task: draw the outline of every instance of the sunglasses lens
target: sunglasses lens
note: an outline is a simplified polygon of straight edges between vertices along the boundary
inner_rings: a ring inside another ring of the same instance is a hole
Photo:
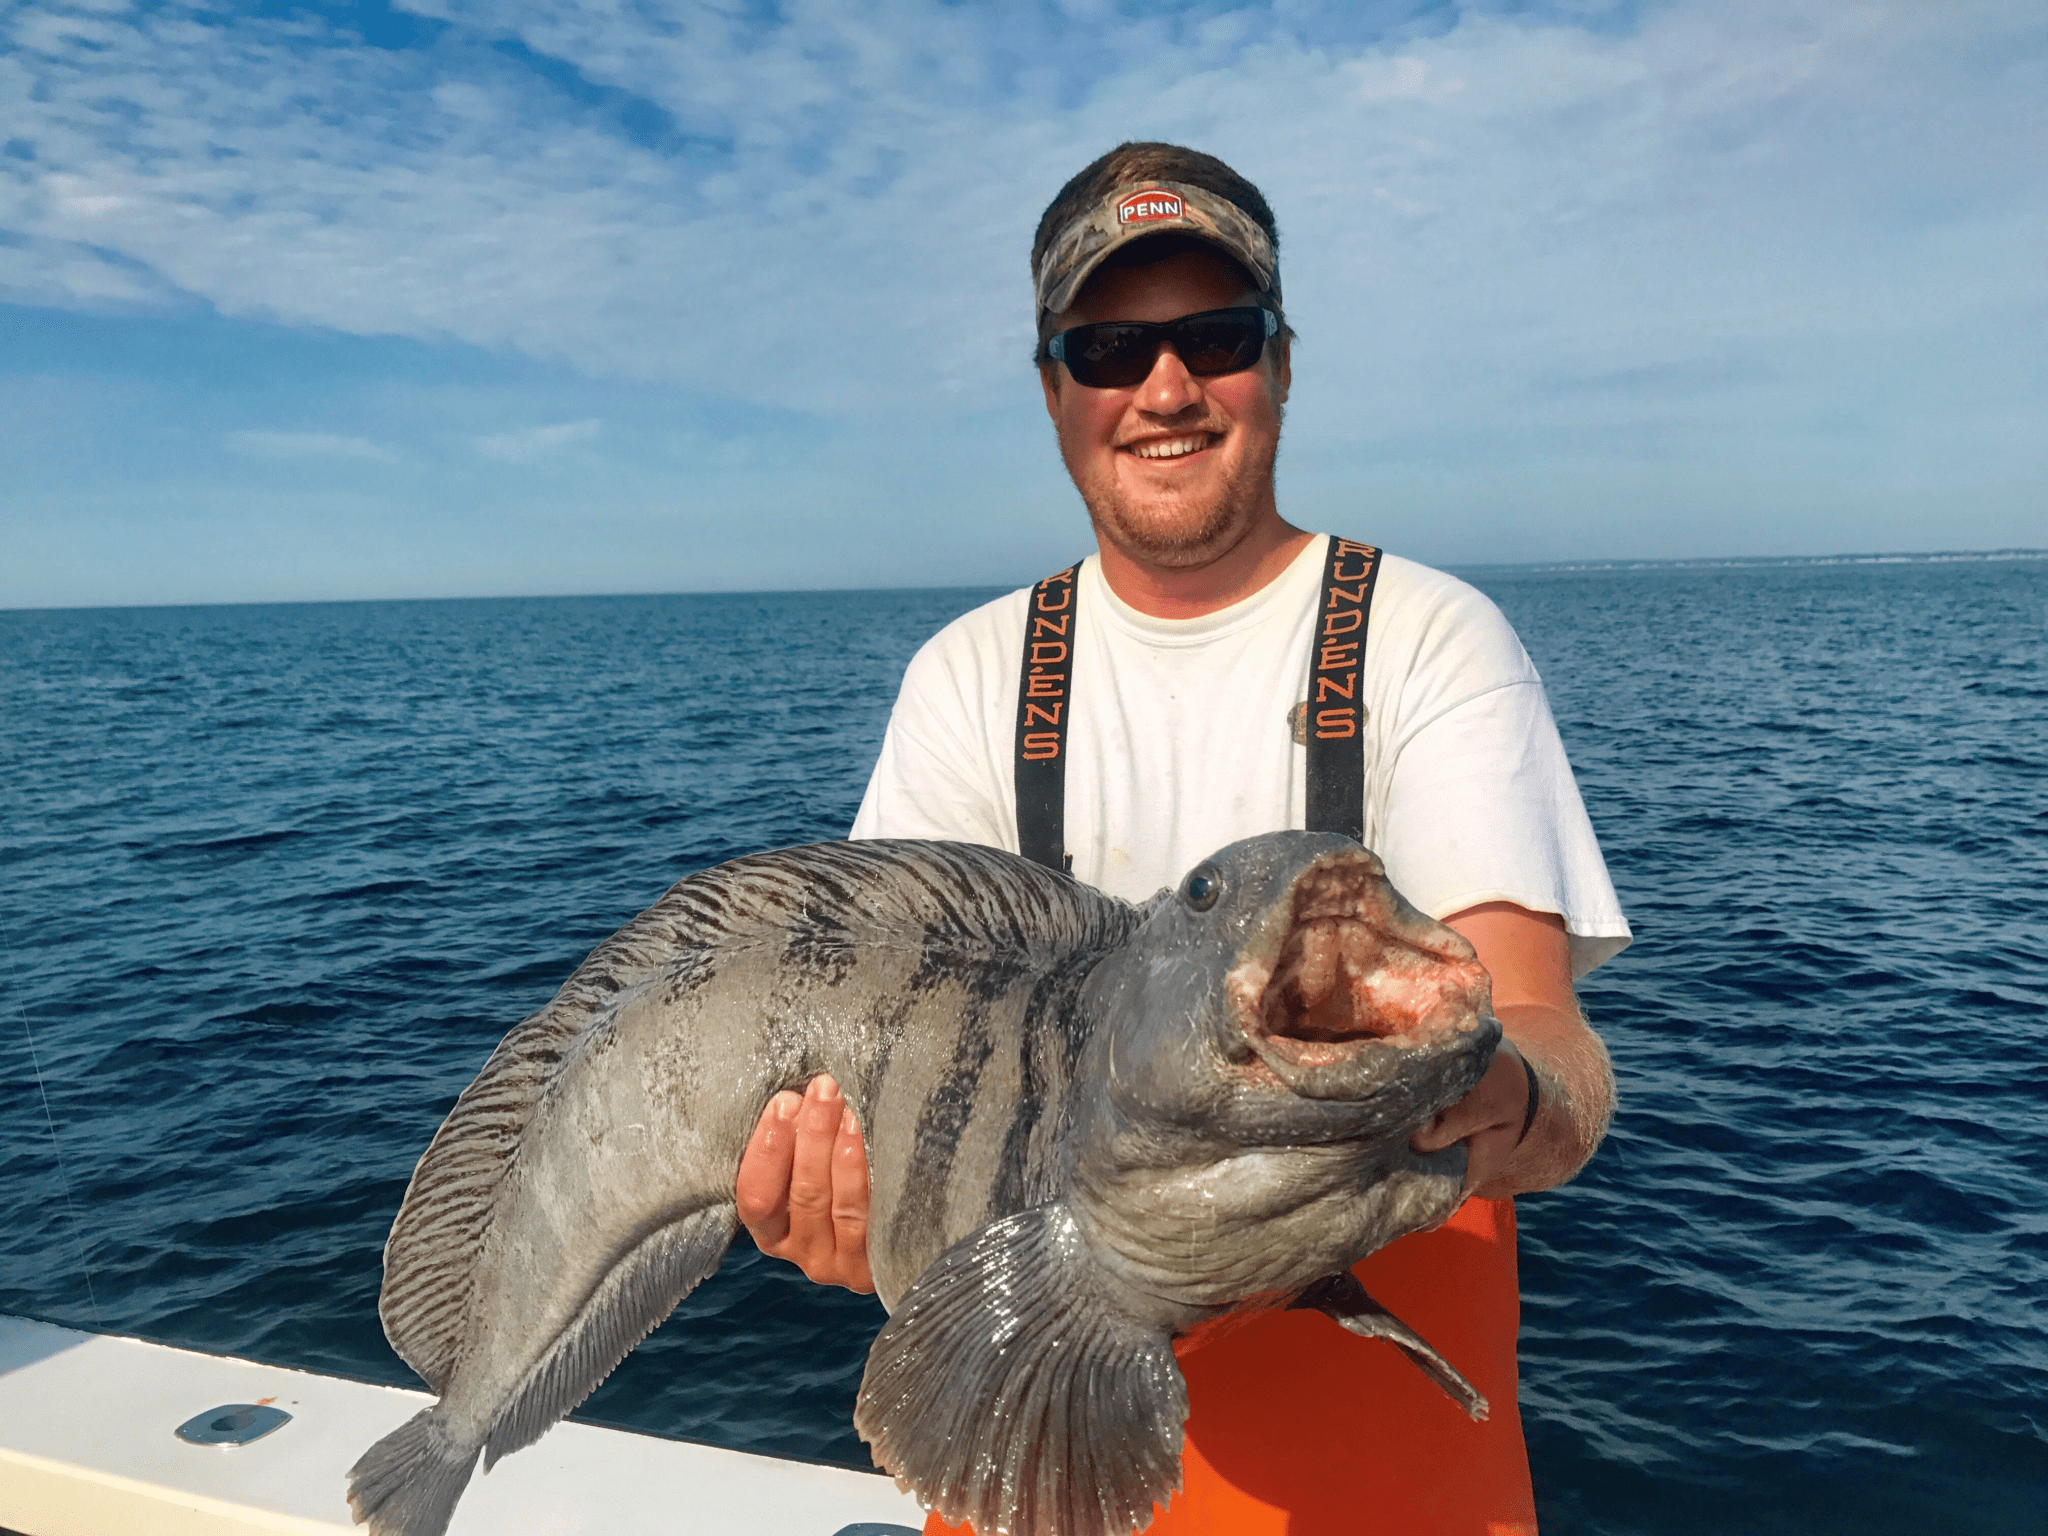
[[[1159,328],[1140,324],[1105,323],[1075,328],[1066,337],[1066,362],[1073,379],[1087,388],[1124,388],[1140,383],[1151,370],[1160,339]]]
[[[1263,313],[1258,310],[1238,310],[1188,317],[1175,325],[1177,349],[1190,373],[1199,376],[1213,376],[1237,372],[1254,365],[1262,354],[1264,339]]]

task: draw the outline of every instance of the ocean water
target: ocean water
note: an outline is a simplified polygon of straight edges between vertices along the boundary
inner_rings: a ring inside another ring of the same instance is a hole
[[[1608,1144],[1576,1184],[1523,1201],[1523,1407],[1545,1527],[1560,1532],[2026,1531],[2048,1525],[2048,560],[1471,572],[1511,616],[1540,667],[1638,941],[1583,989],[1615,1058],[1623,1105]],[[960,591],[0,613],[0,1310],[384,1381],[410,1382],[375,1320],[381,1244],[415,1157],[501,1032],[548,996],[583,954],[682,875],[745,851],[842,835],[856,805],[903,662],[925,634],[988,594]],[[584,1417],[739,1447],[866,1464],[847,1419],[878,1305],[815,1287],[740,1243],[724,1268],[585,1405]]]

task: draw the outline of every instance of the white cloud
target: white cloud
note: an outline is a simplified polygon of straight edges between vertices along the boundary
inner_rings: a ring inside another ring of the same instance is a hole
[[[175,298],[175,293],[146,267],[82,245],[30,236],[0,237],[0,302],[52,307],[106,310],[154,308]]]
[[[0,82],[9,128],[0,166],[0,282],[23,302],[91,307],[201,300],[230,315],[485,348],[842,421],[888,412],[934,438],[996,410],[1030,414],[1027,247],[1039,210],[1066,176],[1120,137],[1172,137],[1216,150],[1262,184],[1281,215],[1290,314],[1302,331],[1284,472],[1340,492],[1366,460],[1527,466],[1565,457],[1671,464],[1673,476],[1781,455],[1813,481],[1859,451],[1880,458],[1941,417],[1973,448],[1927,465],[2021,464],[2020,437],[1981,434],[2040,405],[2039,372],[2016,351],[2048,305],[2048,27],[2038,0],[1669,0],[1632,10],[1453,8],[1393,35],[1345,31],[1346,6],[1211,7],[1185,18],[918,0],[792,0],[767,20],[681,0],[412,0],[448,28],[424,47],[369,47],[312,20],[274,21],[197,8],[90,14],[47,3],[15,7]],[[595,421],[473,438],[478,453],[528,463]],[[531,70],[494,45],[508,40],[548,62]],[[2033,382],[2001,398],[1985,380]]]
[[[597,419],[576,421],[477,437],[473,441],[477,451],[490,458],[513,463],[528,463],[574,443],[591,440],[598,436],[602,425]]]
[[[0,85],[34,159],[5,161],[0,222],[39,240],[45,288],[71,285],[56,252],[111,252],[232,314],[513,349],[601,374],[715,381],[757,400],[835,413],[906,393],[986,402],[1010,386],[1028,336],[1023,252],[1040,205],[1079,163],[1125,134],[1164,134],[1214,146],[1264,183],[1283,216],[1292,296],[1316,305],[1315,330],[1370,347],[1407,314],[1428,318],[1438,347],[1544,344],[1590,366],[1613,361],[1619,315],[1633,322],[1621,350],[1673,357],[1733,333],[1761,340],[1840,322],[2041,287],[2009,261],[2009,233],[1988,225],[1936,267],[1919,247],[1932,231],[2041,212],[2041,13],[2035,0],[1933,7],[1816,0],[1679,0],[1611,31],[1472,11],[1439,35],[1381,45],[1315,46],[1267,18],[1248,41],[1141,19],[1097,22],[1093,41],[1125,65],[1064,109],[1030,69],[1005,72],[996,12],[915,0],[856,9],[807,0],[770,25],[691,5],[419,2],[475,44],[506,33],[668,123],[640,144],[484,51],[372,49],[292,25],[173,10],[120,19],[22,7]]]
[[[389,448],[363,437],[314,432],[288,432],[257,430],[240,430],[227,434],[228,444],[238,451],[258,457],[290,459],[351,459],[395,463],[401,457]]]

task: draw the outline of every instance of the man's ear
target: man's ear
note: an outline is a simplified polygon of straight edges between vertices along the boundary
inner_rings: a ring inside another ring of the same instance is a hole
[[[1041,363],[1039,370],[1046,408],[1049,416],[1056,426],[1059,420],[1058,404],[1059,400],[1059,365],[1055,363]]]
[[[1273,338],[1277,351],[1273,361],[1273,387],[1277,405],[1285,407],[1291,387],[1291,338],[1284,334]]]

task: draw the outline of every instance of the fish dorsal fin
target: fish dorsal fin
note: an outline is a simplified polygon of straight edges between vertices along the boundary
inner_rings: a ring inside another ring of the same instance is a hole
[[[1166,1329],[1120,1311],[1110,1298],[1112,1288],[1064,1205],[1052,1203],[991,1222],[945,1252],[906,1294],[872,1348],[854,1419],[880,1466],[950,1523],[970,1520],[979,1532],[1057,1532],[1061,1536],[1125,1536],[1146,1526],[1178,1487],[1187,1396]]]
[[[588,1010],[564,1005],[562,995],[508,1033],[455,1105],[419,1161],[386,1245],[379,1315],[391,1345],[437,1394],[445,1392],[469,1319],[469,1298],[474,1258],[492,1214],[492,1200],[508,1164],[508,1150],[517,1143],[551,1069],[571,1047],[588,1018]]]
[[[379,1315],[390,1343],[437,1394],[444,1391],[470,1321],[469,1295],[475,1257],[489,1228],[496,1192],[515,1160],[520,1141],[551,1079],[593,1028],[601,1028],[633,991],[658,975],[685,971],[728,934],[702,910],[701,892],[687,879],[591,953],[547,1004],[508,1032],[455,1104],[418,1163],[385,1248]]]

